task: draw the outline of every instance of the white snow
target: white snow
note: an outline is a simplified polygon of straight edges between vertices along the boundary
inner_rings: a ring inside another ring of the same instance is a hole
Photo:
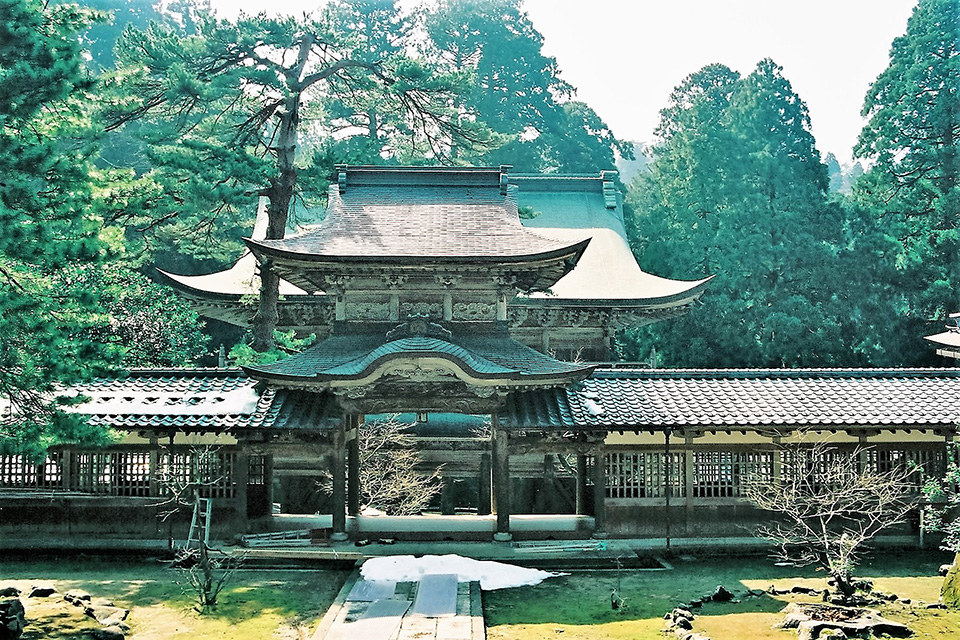
[[[479,581],[482,590],[492,590],[524,586],[533,586],[548,578],[567,574],[537,570],[491,561],[482,561],[451,554],[440,556],[427,555],[419,558],[408,555],[377,557],[366,560],[361,569],[361,575],[365,580],[376,581],[419,581],[423,575],[434,574],[457,574],[459,582]]]

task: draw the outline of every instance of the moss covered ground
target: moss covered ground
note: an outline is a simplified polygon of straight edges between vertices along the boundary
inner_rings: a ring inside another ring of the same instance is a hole
[[[765,557],[686,557],[671,558],[672,570],[663,571],[621,570],[620,591],[627,608],[615,612],[610,605],[610,593],[617,585],[617,571],[577,571],[568,576],[550,579],[539,586],[484,593],[484,606],[489,640],[641,640],[674,637],[661,635],[664,614],[678,604],[711,593],[720,583],[732,591],[767,588],[772,585],[784,590],[795,585],[825,588],[827,579],[815,571],[775,566]],[[960,612],[933,610],[917,607],[916,601],[937,602],[943,579],[936,574],[940,564],[951,561],[951,556],[937,552],[892,554],[886,552],[864,563],[858,575],[874,579],[877,589],[914,600],[910,606],[897,602],[880,606],[883,615],[911,626],[918,638],[960,638]],[[708,603],[699,611],[693,628],[715,640],[791,640],[797,632],[771,629],[782,617],[779,612],[789,601],[815,601],[806,595],[766,596],[746,598],[740,603]]]
[[[179,573],[160,562],[112,558],[76,558],[65,560],[13,561],[0,557],[0,585],[14,584],[24,590],[34,583],[52,583],[61,594],[72,589],[82,589],[96,598],[112,599],[117,606],[130,609],[129,623],[131,640],[235,640],[255,638],[290,640],[310,637],[349,573],[339,570],[242,570],[236,574],[222,594],[217,609],[202,615],[194,611],[190,596],[182,590]],[[22,640],[59,640],[88,638],[86,631],[98,625],[56,596],[52,598],[23,598],[29,623]]]

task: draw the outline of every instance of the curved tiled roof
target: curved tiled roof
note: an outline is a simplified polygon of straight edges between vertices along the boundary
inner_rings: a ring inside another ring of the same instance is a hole
[[[335,335],[300,353],[278,362],[244,368],[252,376],[273,381],[284,380],[325,381],[359,379],[371,374],[383,363],[395,358],[439,358],[448,360],[476,378],[511,380],[536,379],[560,375],[581,378],[588,374],[594,367],[558,361],[511,339],[504,332],[458,336],[449,340],[424,335],[385,340],[381,334]]]
[[[520,429],[542,423],[616,430],[671,428],[732,428],[821,427],[825,428],[902,426],[907,427],[954,427],[960,420],[960,369],[890,369],[716,370],[633,370],[599,369],[577,389],[537,392],[538,397],[516,398],[500,422]]]
[[[579,244],[587,245],[583,237],[572,242],[559,241],[526,229],[520,224],[515,194],[503,195],[498,184],[472,186],[367,185],[342,192],[334,185],[330,190],[327,216],[314,230],[279,240],[247,240],[254,253],[309,259],[327,259],[346,258],[369,261],[396,259],[441,259],[455,261],[486,259],[496,260],[550,254],[570,249]]]

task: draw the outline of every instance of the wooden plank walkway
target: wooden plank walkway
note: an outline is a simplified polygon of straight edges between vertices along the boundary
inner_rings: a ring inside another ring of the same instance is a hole
[[[348,579],[313,635],[311,640],[430,640],[486,640],[479,582],[457,582],[455,614],[442,617],[433,617],[414,613],[408,607],[417,600],[420,582],[397,582],[391,600],[366,600],[369,594],[375,592],[379,595],[386,595],[382,585],[366,586],[357,569]],[[401,608],[407,612],[396,620],[393,619]]]

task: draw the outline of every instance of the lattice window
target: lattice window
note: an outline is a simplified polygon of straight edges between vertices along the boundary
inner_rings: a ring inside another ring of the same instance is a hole
[[[606,469],[607,497],[614,498],[664,497],[666,472],[665,465],[666,459],[662,451],[641,451],[639,452],[616,452],[605,455]],[[685,459],[682,453],[670,453],[670,484],[672,497],[682,497],[684,493]]]
[[[248,484],[253,485],[261,485],[265,484],[265,457],[261,455],[251,455],[248,459]]]
[[[229,498],[234,496],[233,475],[236,459],[236,454],[215,451],[194,450],[187,452],[161,453],[158,465],[158,477],[160,478],[161,490],[165,487],[167,492],[174,488],[178,489],[192,485],[199,487],[201,497],[214,498]]]
[[[752,480],[766,480],[772,476],[773,452],[719,451],[694,451],[693,456],[693,496],[704,498],[739,497],[743,494],[744,485]]]
[[[644,470],[646,454],[639,452],[630,452],[626,453],[613,453],[605,455],[606,465],[606,496],[612,498],[637,498],[646,496],[646,490]]]
[[[0,455],[0,486],[22,488],[45,488],[56,487],[61,483],[62,471],[61,466],[62,454],[56,450],[49,453],[46,459],[38,463],[27,456],[17,454],[5,455]]]

